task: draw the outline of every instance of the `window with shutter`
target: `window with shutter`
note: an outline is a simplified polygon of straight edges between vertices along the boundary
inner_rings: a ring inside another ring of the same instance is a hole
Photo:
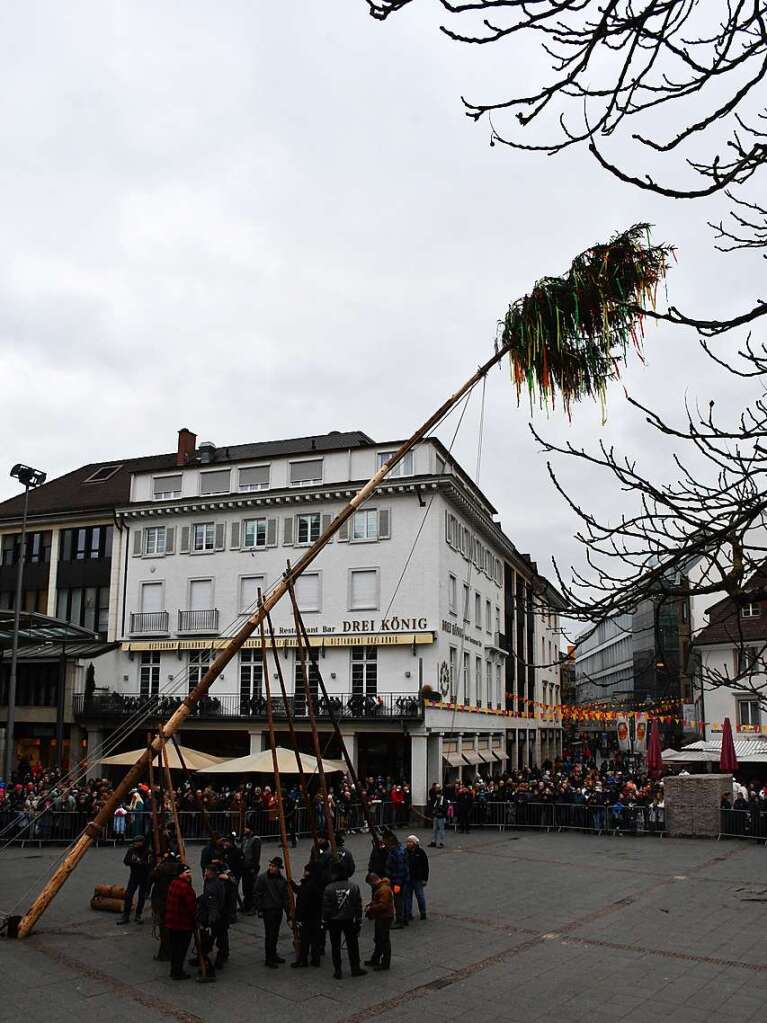
[[[196,553],[215,550],[216,542],[217,529],[211,521],[206,523],[195,523],[192,529],[192,550]]]
[[[291,462],[289,468],[289,484],[292,486],[306,486],[315,483],[321,483],[323,474],[323,459],[314,459],[295,462]]]
[[[267,520],[264,516],[263,518],[244,520],[243,525],[242,545],[245,549],[264,548],[267,544]]]
[[[143,533],[142,529],[137,527],[134,532],[133,539],[133,556],[140,556],[143,552]]]
[[[349,521],[348,519],[343,522],[338,531],[337,536],[339,542],[343,542],[348,541],[349,537]]]
[[[448,545],[452,546],[451,535],[451,518],[450,514],[446,509],[445,514],[445,538]]]
[[[270,465],[263,465],[251,467],[240,468],[238,474],[238,490],[245,492],[268,489],[270,478]]]
[[[141,584],[141,589],[140,600],[142,613],[156,613],[162,611],[162,583],[145,583]]]
[[[212,579],[206,579],[202,580],[191,580],[189,588],[189,609],[192,611],[202,611],[211,610],[213,606],[213,583]]]
[[[283,518],[283,545],[289,546],[293,544],[293,534],[294,520],[292,516]]]
[[[277,518],[267,518],[266,545],[269,547],[275,547],[277,544]]]
[[[386,508],[381,508],[378,513],[378,538],[382,540],[385,539],[389,539],[391,535],[390,526],[391,516],[390,509]]]
[[[226,494],[230,492],[230,469],[201,472],[200,477],[200,495]]]
[[[240,545],[240,521],[232,521],[230,528],[230,545],[231,549],[239,549]]]
[[[175,474],[170,476],[156,477],[153,480],[153,498],[156,500],[169,499],[180,497],[182,490],[182,474]]]
[[[351,569],[349,575],[349,610],[373,610],[378,608],[379,598],[378,569]]]
[[[257,607],[259,588],[264,593],[266,589],[266,577],[262,575],[240,577],[240,613],[251,612]]]
[[[161,555],[165,553],[166,547],[166,531],[164,526],[154,526],[143,529],[144,543],[144,554],[150,556]]]
[[[351,539],[354,541],[366,541],[378,539],[378,513],[376,509],[364,509],[353,513],[352,520]]]
[[[295,592],[298,605],[302,612],[316,612],[321,610],[321,573],[302,573],[297,579],[295,585]]]
[[[225,523],[217,523],[215,527],[215,550],[220,551],[225,549]]]
[[[175,534],[176,530],[175,527],[166,527],[165,532],[165,553],[170,554],[174,553],[175,539]]]
[[[189,553],[190,547],[190,526],[181,526],[180,543],[180,553]]]
[[[309,513],[296,516],[296,544],[303,545],[307,545],[316,541],[319,537],[320,533],[321,517],[319,513]]]
[[[330,525],[332,520],[332,515],[328,513],[323,513],[321,517],[321,529],[323,534],[326,532]],[[331,540],[332,543],[332,537]]]

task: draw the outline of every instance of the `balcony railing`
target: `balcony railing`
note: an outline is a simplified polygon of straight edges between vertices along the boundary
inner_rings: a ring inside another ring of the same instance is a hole
[[[130,618],[130,630],[131,634],[163,634],[169,632],[169,616],[167,611],[159,611],[161,612],[141,613],[131,613]]]
[[[396,693],[370,695],[346,694],[329,694],[328,700],[320,696],[316,700],[316,717],[321,720],[330,720],[331,708],[339,720],[420,720],[423,716],[423,704],[417,695]],[[76,693],[72,699],[75,717],[87,719],[108,718],[127,718],[140,711],[158,719],[165,718],[181,704],[182,695],[149,695],[112,692],[107,694],[97,693],[86,701],[84,693]],[[204,697],[192,711],[191,717],[201,720],[266,720],[266,701],[262,695],[223,694]],[[287,703],[281,698],[272,700],[274,718],[285,721],[288,709],[297,720],[309,719],[306,698],[299,694],[287,697]]]
[[[180,633],[218,633],[219,610],[215,609],[208,610],[179,610],[177,630]]]

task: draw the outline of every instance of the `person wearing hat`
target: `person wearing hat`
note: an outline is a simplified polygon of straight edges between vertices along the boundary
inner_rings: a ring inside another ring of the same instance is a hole
[[[261,840],[254,832],[251,826],[245,825],[241,846],[243,869],[242,878],[243,900],[243,911],[249,915],[255,912],[254,903],[254,888],[256,880],[260,872],[261,848]]]
[[[184,971],[183,966],[196,923],[197,902],[192,883],[192,871],[188,866],[182,865],[180,875],[170,883],[165,908],[165,925],[169,936],[170,958],[170,978],[176,980],[189,979],[189,974]]]
[[[424,888],[429,878],[429,862],[427,854],[421,846],[419,838],[414,835],[409,835],[406,840],[409,879],[404,892],[404,918],[408,921],[413,918],[412,909],[412,901],[415,896],[419,909],[421,920],[426,920],[426,902]]]
[[[277,948],[283,912],[289,916],[290,909],[288,883],[282,874],[283,860],[277,856],[270,860],[266,871],[258,876],[254,890],[254,903],[259,915],[264,919],[265,951],[265,965],[270,968],[276,968],[281,964],[286,960],[278,955]]]
[[[129,924],[131,907],[134,895],[137,894],[135,921],[139,924],[143,923],[142,915],[147,892],[150,872],[149,855],[144,836],[140,835],[135,837],[124,858],[124,865],[130,868],[130,874],[125,897],[122,917],[117,921],[117,925]]]
[[[379,876],[374,873],[369,873],[367,879],[372,889],[372,899],[365,911],[367,918],[374,921],[374,949],[370,959],[364,964],[371,966],[377,971],[390,969],[391,953],[390,931],[394,918],[394,902],[391,886],[388,878]]]
[[[173,851],[168,851],[164,855],[160,863],[155,867],[150,876],[151,888],[151,903],[154,925],[160,936],[160,944],[158,952],[154,957],[156,961],[170,961],[170,948],[168,932],[165,926],[165,911],[167,896],[171,883],[178,877],[182,867]]]

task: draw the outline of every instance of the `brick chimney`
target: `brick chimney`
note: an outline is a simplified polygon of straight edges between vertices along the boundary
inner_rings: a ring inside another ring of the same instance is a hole
[[[178,443],[176,461],[177,466],[185,465],[192,461],[196,448],[197,435],[185,427],[178,430]]]

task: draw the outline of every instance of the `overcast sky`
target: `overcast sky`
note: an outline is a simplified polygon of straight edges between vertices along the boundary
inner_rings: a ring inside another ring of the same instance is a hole
[[[497,318],[543,274],[563,272],[577,252],[640,219],[654,222],[656,239],[677,244],[679,264],[668,280],[671,300],[701,315],[722,315],[751,306],[764,265],[758,256],[717,256],[705,221],[724,214],[718,199],[708,207],[660,200],[613,182],[583,152],[550,158],[488,146],[488,129],[465,118],[459,96],[494,99],[524,87],[540,56],[528,48],[460,47],[437,32],[437,7],[424,2],[379,25],[361,0],[250,2],[23,3],[5,3],[0,37],[2,261],[0,265],[0,373],[4,382],[1,420],[6,466],[0,475],[0,498],[16,492],[6,470],[18,459],[57,475],[86,462],[174,450],[177,428],[188,425],[202,439],[228,444],[357,427],[380,441],[406,435],[491,353]],[[548,571],[552,553],[567,564],[577,556],[574,518],[554,493],[506,373],[495,371],[488,384],[480,484],[500,511],[505,530]],[[645,368],[634,359],[625,378],[631,394],[673,415],[686,395],[735,408],[739,392],[698,353],[694,337],[650,327]],[[579,407],[570,426],[557,414],[535,420],[550,437],[591,444],[601,436],[661,473],[669,461],[614,385],[604,429],[596,407]],[[573,466],[562,475],[589,506],[615,516],[626,499]],[[478,394],[456,442],[456,454],[473,473],[477,457]]]

